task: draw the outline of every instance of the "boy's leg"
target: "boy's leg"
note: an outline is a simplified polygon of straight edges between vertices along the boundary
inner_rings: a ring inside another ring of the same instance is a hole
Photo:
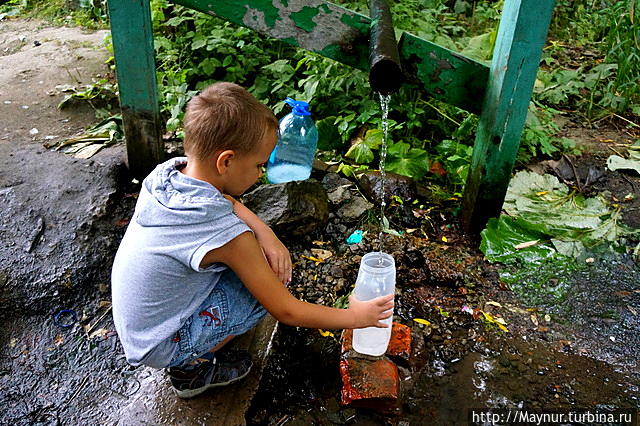
[[[214,353],[216,352],[221,349],[221,348],[232,340],[235,336],[236,335],[230,335],[217,345],[213,348],[208,351]]]
[[[249,330],[267,313],[246,289],[231,270],[224,273],[217,285],[208,297],[191,317],[187,321],[179,331],[179,347],[177,352],[169,366],[168,372],[177,395],[186,398],[194,396],[212,387],[225,385],[245,377],[251,369],[252,363],[247,351],[223,348],[233,337]],[[193,365],[198,358],[205,360]]]

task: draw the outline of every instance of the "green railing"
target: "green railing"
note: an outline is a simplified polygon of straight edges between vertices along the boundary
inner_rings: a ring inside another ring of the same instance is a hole
[[[471,165],[463,201],[463,220],[468,231],[477,232],[484,227],[488,218],[499,214],[513,168],[539,62],[555,0],[505,0],[491,67],[405,32],[397,43],[406,80],[418,85],[424,94],[481,115]],[[230,0],[176,0],[177,3],[249,28],[362,70],[368,70],[370,18],[322,0]],[[148,0],[108,0],[117,74],[127,147],[128,166],[134,175],[142,178],[163,160],[162,124],[160,118],[155,73],[153,38]]]

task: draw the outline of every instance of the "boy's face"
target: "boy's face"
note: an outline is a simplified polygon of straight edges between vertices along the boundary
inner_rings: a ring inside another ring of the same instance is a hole
[[[249,188],[259,179],[263,172],[263,168],[275,146],[277,141],[277,134],[276,129],[268,129],[265,133],[262,140],[258,143],[254,149],[248,153],[237,155],[227,171],[228,176],[225,192],[233,196],[239,196]]]

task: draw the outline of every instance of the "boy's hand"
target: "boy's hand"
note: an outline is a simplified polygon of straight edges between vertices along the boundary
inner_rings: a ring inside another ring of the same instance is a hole
[[[292,263],[290,254],[288,250],[272,231],[270,232],[262,232],[260,235],[256,234],[256,237],[261,247],[270,266],[280,281],[285,284],[291,281],[292,273]]]
[[[394,294],[392,294],[375,298],[368,301],[358,301],[353,294],[349,296],[349,310],[353,312],[355,319],[353,328],[361,328],[373,326],[381,328],[387,328],[388,324],[383,323],[380,321],[386,319],[393,315],[392,309],[394,305]]]

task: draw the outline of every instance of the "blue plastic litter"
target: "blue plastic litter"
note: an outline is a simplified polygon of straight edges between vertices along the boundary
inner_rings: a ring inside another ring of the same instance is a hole
[[[345,241],[349,244],[357,244],[361,242],[363,237],[363,231],[361,230],[355,230]]]
[[[63,309],[57,313],[54,317],[54,323],[58,326],[62,328],[67,328],[73,326],[78,320],[76,312],[70,309]],[[71,321],[69,322],[67,317],[70,317]]]

